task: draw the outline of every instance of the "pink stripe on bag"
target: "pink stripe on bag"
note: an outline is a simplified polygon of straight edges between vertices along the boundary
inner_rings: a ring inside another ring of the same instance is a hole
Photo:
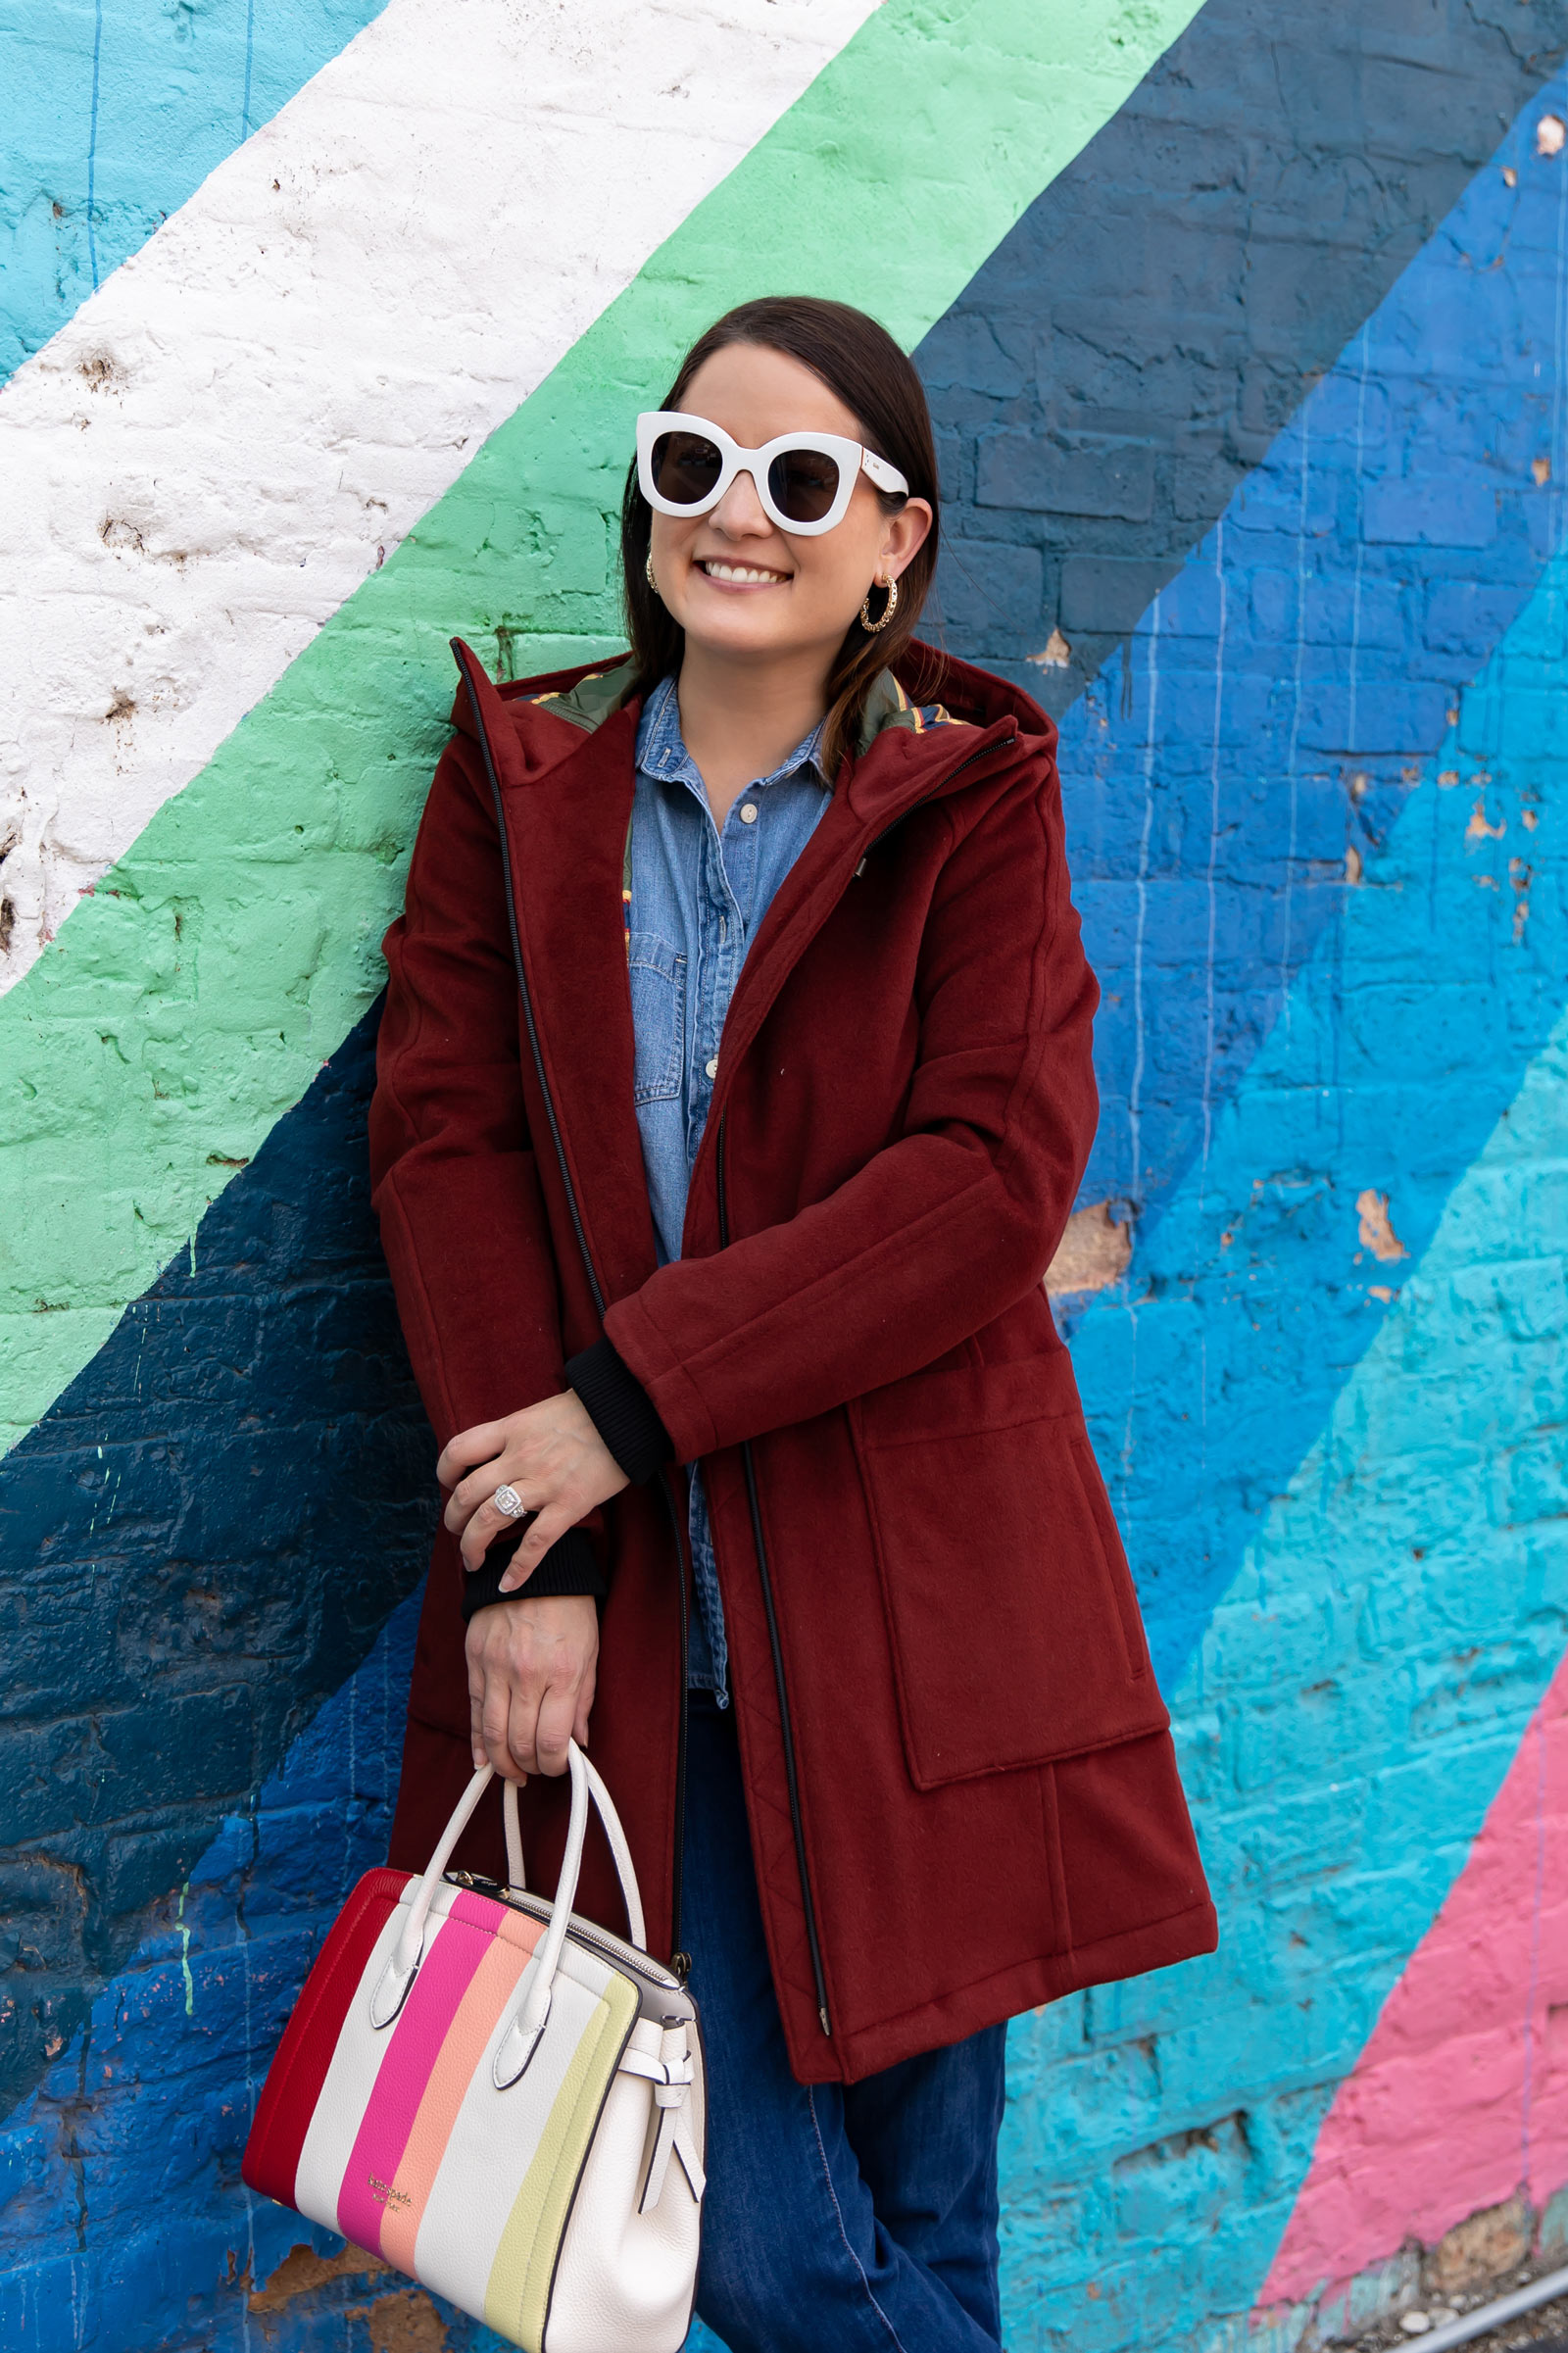
[[[416,2246],[418,2230],[464,2099],[502,2013],[514,1995],[529,1956],[543,1933],[542,1925],[523,1917],[506,1928],[523,1931],[526,1941],[499,1934],[464,1996],[429,2078],[396,2174],[393,2192],[386,2205],[379,2250],[387,2261],[413,2276],[416,2272]]]
[[[492,1908],[461,1892],[424,1954],[412,1987],[391,2032],[392,2040],[378,2069],[338,2194],[338,2228],[348,2238],[371,2251],[381,2252],[381,2230],[392,2201],[399,2196],[394,2180],[425,2088],[466,1989],[491,1947]]]

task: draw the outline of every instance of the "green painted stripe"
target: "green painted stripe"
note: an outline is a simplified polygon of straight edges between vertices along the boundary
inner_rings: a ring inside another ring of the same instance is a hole
[[[801,99],[688,220],[475,459],[382,569],[362,586],[185,790],[170,802],[0,1006],[0,1431],[15,1444],[95,1352],[124,1309],[192,1235],[205,1206],[307,1087],[380,986],[379,937],[399,905],[403,867],[451,698],[448,635],[463,632],[515,672],[607,648],[615,628],[613,525],[635,412],[660,397],[684,347],[724,307],[759,292],[809,290],[868,307],[912,348],[1042,189],[1074,158],[1196,13],[1197,0],[887,0]]]

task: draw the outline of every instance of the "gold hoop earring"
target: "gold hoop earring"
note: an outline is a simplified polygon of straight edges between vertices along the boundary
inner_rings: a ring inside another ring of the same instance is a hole
[[[868,590],[859,610],[859,622],[862,629],[871,634],[879,633],[888,626],[896,613],[899,598],[898,582],[894,579],[886,583],[886,602],[880,618],[873,621],[870,615],[870,590]]]
[[[651,548],[645,558],[645,576],[649,587],[656,596],[660,595],[658,583],[653,570]]]

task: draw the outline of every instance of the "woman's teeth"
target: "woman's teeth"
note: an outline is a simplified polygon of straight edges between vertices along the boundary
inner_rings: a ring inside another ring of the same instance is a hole
[[[777,583],[788,576],[772,570],[727,564],[713,560],[703,560],[699,566],[710,578],[747,583]]]

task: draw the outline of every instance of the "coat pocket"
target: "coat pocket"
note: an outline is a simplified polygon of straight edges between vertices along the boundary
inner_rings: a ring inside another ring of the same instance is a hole
[[[914,1375],[856,1401],[852,1419],[875,1540],[908,1767],[917,1787],[928,1788],[989,1772],[1026,1768],[1163,1728],[1168,1721],[1152,1673],[1136,1593],[1063,1352],[1011,1363]]]

